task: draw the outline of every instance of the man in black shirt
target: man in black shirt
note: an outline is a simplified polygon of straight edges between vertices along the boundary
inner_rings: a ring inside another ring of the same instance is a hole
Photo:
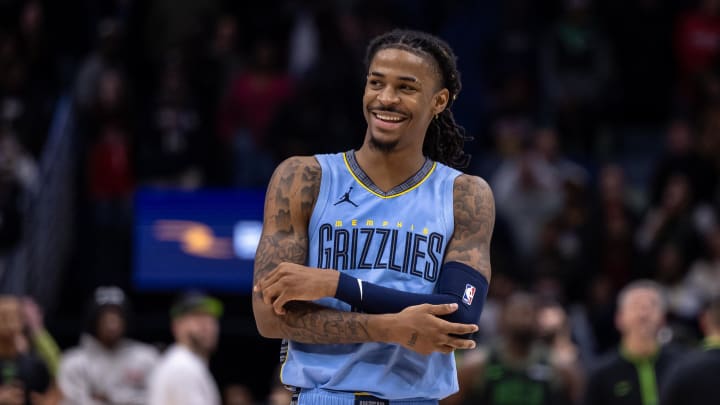
[[[38,358],[31,354],[21,354],[17,348],[17,341],[22,332],[22,323],[19,300],[15,296],[0,295],[0,404],[7,405],[31,405],[31,395],[36,397],[46,392],[50,384],[49,372],[45,366]]]
[[[718,393],[720,393],[720,295],[711,301],[701,316],[700,321],[705,337],[703,349],[684,358],[673,366],[661,391],[661,405],[667,405],[683,404],[681,405],[707,404],[717,400]]]
[[[616,326],[621,334],[620,348],[602,359],[599,364],[589,377],[584,401],[585,405],[658,405],[659,401],[658,387],[670,365],[677,355],[667,347],[661,346],[657,340],[657,335],[664,322],[666,305],[661,285],[649,280],[639,280],[628,285],[618,294],[618,306],[616,314]]]

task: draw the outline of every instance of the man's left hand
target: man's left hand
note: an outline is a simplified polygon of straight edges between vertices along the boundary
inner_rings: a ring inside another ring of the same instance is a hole
[[[285,314],[284,305],[290,301],[311,301],[326,297],[333,297],[336,292],[339,276],[339,271],[313,268],[293,263],[283,262],[258,282],[254,287],[254,291],[261,292],[265,303],[273,306],[275,312],[280,315]]]

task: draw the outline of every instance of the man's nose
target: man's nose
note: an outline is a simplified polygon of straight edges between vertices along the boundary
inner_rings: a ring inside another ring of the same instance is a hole
[[[399,103],[399,98],[395,89],[391,86],[385,86],[380,92],[377,97],[379,102],[384,105],[393,105]]]

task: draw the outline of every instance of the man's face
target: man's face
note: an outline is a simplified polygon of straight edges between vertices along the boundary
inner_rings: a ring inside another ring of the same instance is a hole
[[[422,144],[428,126],[434,115],[441,112],[447,104],[449,94],[447,89],[440,89],[440,78],[435,66],[435,61],[404,50],[389,48],[378,51],[372,59],[369,69],[363,99],[364,113],[368,128],[371,145],[383,151],[387,152],[418,143]]]
[[[529,343],[537,336],[537,308],[534,300],[529,297],[521,295],[513,295],[508,300],[505,305],[501,319],[503,331],[510,337],[514,339]]]
[[[209,355],[213,352],[217,345],[219,330],[218,320],[214,316],[201,312],[195,312],[181,316],[175,320],[175,329],[178,340],[190,345],[193,349],[201,353]]]
[[[22,331],[22,322],[19,302],[15,297],[0,296],[0,340],[4,340],[13,338]]]
[[[617,326],[622,335],[634,334],[650,339],[654,339],[661,327],[664,321],[664,316],[661,304],[661,298],[657,292],[650,288],[638,288],[629,291],[619,305],[616,321]]]
[[[109,308],[102,311],[98,318],[97,325],[97,334],[98,340],[107,346],[113,346],[122,339],[125,333],[125,319],[118,309]]]

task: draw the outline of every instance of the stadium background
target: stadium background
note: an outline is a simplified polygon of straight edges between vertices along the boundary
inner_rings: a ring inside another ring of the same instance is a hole
[[[225,302],[221,344],[211,364],[220,385],[235,381],[250,386],[259,398],[268,390],[279,343],[259,338],[252,319],[247,280],[223,268],[200,274],[191,266],[212,267],[224,260],[230,269],[245,268],[238,252],[238,233],[232,208],[216,210],[218,192],[253,211],[253,198],[241,193],[261,193],[275,164],[290,155],[340,151],[359,146],[364,130],[361,108],[364,48],[371,37],[396,26],[425,30],[445,38],[457,53],[464,86],[453,112],[474,140],[465,146],[474,157],[468,172],[486,177],[495,191],[498,219],[492,247],[493,275],[492,301],[523,287],[560,300],[591,332],[588,357],[602,352],[618,342],[612,323],[614,293],[631,279],[649,276],[668,287],[672,303],[667,339],[691,342],[699,338],[695,317],[704,296],[720,292],[720,232],[717,227],[720,161],[720,1],[641,0],[369,1],[265,1],[175,0],[41,1],[1,0],[0,5],[0,207],[0,286],[3,292],[33,295],[44,308],[49,330],[64,349],[75,344],[83,328],[86,303],[94,286],[116,284],[129,292],[135,313],[131,335],[147,342],[169,343],[167,308],[178,290],[191,286],[204,287]],[[171,276],[143,284],[138,274],[144,270]],[[175,269],[187,265],[196,278],[173,280]],[[189,208],[165,215],[161,212],[190,199]],[[252,212],[247,236],[252,241]]]

